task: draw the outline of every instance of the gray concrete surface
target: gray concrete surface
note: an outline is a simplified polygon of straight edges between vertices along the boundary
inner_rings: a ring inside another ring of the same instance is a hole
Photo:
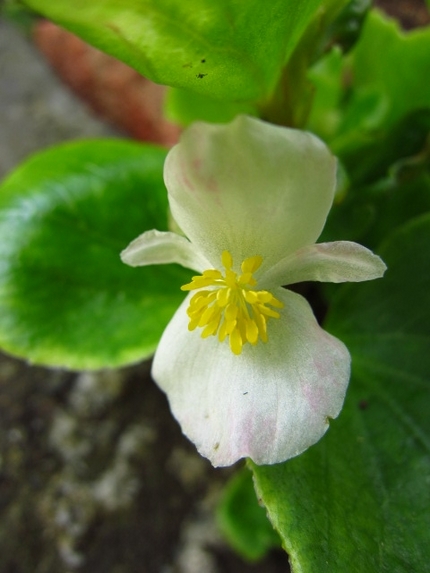
[[[113,130],[93,115],[85,108],[84,104],[66,90],[31,43],[10,23],[0,19],[0,174],[1,178],[29,154],[59,142],[71,139],[114,135]]]

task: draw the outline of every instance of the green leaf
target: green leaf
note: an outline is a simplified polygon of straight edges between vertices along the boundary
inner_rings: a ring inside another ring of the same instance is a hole
[[[354,186],[349,191],[344,198],[334,205],[330,213],[320,241],[329,241],[342,239],[358,241],[373,249],[393,230],[410,219],[430,210],[430,148],[427,147],[426,140],[430,118],[430,110],[408,116],[405,121],[389,132],[387,138],[381,138],[364,149],[362,154],[357,153],[353,164],[354,156],[348,157],[348,165],[355,180]],[[364,186],[359,185],[360,179],[377,179],[378,175],[383,177],[370,185]]]
[[[14,172],[0,187],[0,348],[35,363],[79,369],[113,367],[141,360],[153,353],[163,330],[184,296],[178,287],[189,279],[189,274],[174,265],[133,269],[120,262],[119,253],[131,240],[144,231],[152,228],[167,229],[167,199],[162,177],[162,170],[166,151],[154,147],[116,140],[100,140],[67,144],[41,153],[31,158]]]
[[[343,58],[340,52],[336,47],[313,65],[308,74],[316,89],[314,104],[307,127],[317,133],[329,142],[334,153],[363,174],[369,163],[373,163],[375,167],[391,136],[402,125],[404,130],[408,120],[428,111],[430,107],[430,83],[421,79],[428,76],[428,63],[430,59],[430,28],[417,29],[406,33],[400,30],[396,21],[392,20],[373,9],[366,19],[361,37],[347,58]]]
[[[307,125],[307,129],[315,133],[326,140],[330,140],[337,130],[342,117],[339,105],[341,98],[343,94],[341,76],[343,68],[343,59],[341,51],[336,45],[333,49],[321,58],[308,70],[308,77],[315,89],[313,103]]]
[[[257,489],[275,526],[280,533],[295,573],[345,573],[408,573],[427,570],[430,557],[429,532],[430,528],[430,418],[428,414],[430,405],[430,265],[428,254],[430,247],[430,215],[426,214],[403,227],[382,247],[380,254],[389,266],[385,278],[364,284],[345,286],[341,291],[327,320],[327,329],[346,342],[353,357],[353,376],[344,409],[338,420],[333,421],[326,437],[300,457],[276,466],[253,467]]]
[[[24,4],[68,29],[100,49],[120,59],[157,83],[188,89],[218,99],[233,101],[256,101],[266,97],[274,88],[282,68],[322,0],[273,0],[263,5],[260,0],[131,0],[54,0],[24,0]]]
[[[231,121],[239,114],[244,114],[254,116],[258,115],[255,107],[248,103],[243,103],[227,102],[218,100],[193,92],[176,88],[168,88],[164,103],[165,109],[165,114],[168,119],[185,127],[195,121],[203,121],[213,123],[227,123]]]
[[[327,30],[328,44],[333,45],[341,46],[344,52],[349,51],[361,35],[361,29],[368,11],[371,6],[371,0],[350,0]]]
[[[361,148],[348,151],[344,150],[342,154],[342,161],[348,172],[350,178],[356,186],[370,183],[387,175],[394,164],[404,159],[420,153],[425,149],[430,131],[430,107],[427,108],[415,111],[407,115],[391,127],[378,133],[368,134],[367,139],[363,138]]]
[[[328,34],[331,26],[349,0],[322,0],[320,7],[311,20],[283,69],[275,89],[271,94],[269,98],[259,104],[260,117],[270,122],[300,129],[305,126],[311,109],[314,96],[314,87],[307,77],[308,69],[325,48],[326,44],[331,42]]]
[[[267,518],[265,508],[258,504],[252,480],[252,474],[245,468],[234,475],[225,488],[221,502],[217,509],[217,521],[219,528],[233,548],[243,557],[250,561],[256,561],[262,559],[270,549],[280,546],[280,540]]]
[[[398,23],[375,10],[369,13],[360,39],[353,52],[352,64],[353,84],[353,95],[347,111],[341,131],[347,132],[354,126],[361,125],[366,131],[390,126],[412,111],[422,108],[430,107],[430,83],[422,79],[428,77],[430,56],[430,28],[416,29],[406,33],[401,31]]]

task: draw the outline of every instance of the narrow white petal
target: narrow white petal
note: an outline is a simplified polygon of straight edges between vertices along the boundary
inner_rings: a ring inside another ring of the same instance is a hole
[[[264,259],[261,269],[268,268],[285,256],[304,246],[315,242],[322,230],[334,196],[336,162],[325,144],[312,134],[270,124],[254,118],[239,116],[232,123],[225,125],[196,123],[184,132],[179,143],[168,153],[164,173],[172,214],[188,237],[214,265],[219,264],[221,253],[227,248],[237,264],[247,257],[261,255]]]
[[[176,263],[199,272],[209,268],[210,264],[187,239],[175,233],[169,232],[161,232],[156,230],[152,230],[144,233],[131,242],[126,249],[121,252],[121,260],[125,263],[131,266],[144,266],[156,264],[161,264]]]
[[[387,267],[379,256],[375,255],[368,249],[354,242],[341,241],[335,242],[315,244],[298,250],[292,255],[283,259],[270,269],[260,278],[259,287],[268,289],[274,286],[293,284],[304,281],[339,282],[357,282],[376,279],[382,277]]]
[[[319,440],[328,428],[329,419],[337,416],[342,406],[350,372],[350,356],[344,345],[319,327],[307,302],[300,295],[281,289],[276,289],[272,293],[285,303],[280,319],[270,320],[268,326],[269,341],[252,346],[246,343],[240,356],[233,355],[226,340],[221,344],[214,336],[203,340],[198,331],[188,332],[186,310],[189,298],[184,301],[165,331],[156,353],[153,365],[153,378],[167,394],[173,414],[179,422],[183,431],[196,445],[199,452],[217,466],[229,465],[244,457],[249,457],[259,464],[273,464],[297,455]]]

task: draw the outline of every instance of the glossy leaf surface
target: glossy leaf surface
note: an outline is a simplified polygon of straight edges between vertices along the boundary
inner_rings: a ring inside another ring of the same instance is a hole
[[[69,143],[41,153],[31,158],[14,172],[0,187],[0,344],[4,350],[39,364],[77,368],[97,368],[117,366],[146,358],[153,353],[164,328],[183,298],[179,287],[190,275],[175,265],[134,270],[120,262],[119,253],[138,234],[153,227],[167,229],[167,200],[162,175],[165,151],[154,147],[113,140]]]
[[[26,5],[76,34],[93,45],[125,62],[155,82],[183,88],[216,98],[231,101],[256,101],[265,98],[273,90],[284,64],[322,0],[276,0],[263,4],[258,0],[216,0],[91,0],[76,0],[72,3],[68,0],[24,0]]]
[[[365,284],[344,286],[336,300],[327,322],[327,328],[347,344],[353,356],[353,375],[343,412],[320,443],[290,462],[273,466],[253,467],[258,492],[266,506],[273,523],[280,533],[295,573],[328,572],[376,573],[387,572],[406,573],[425,570],[429,561],[430,447],[429,389],[430,355],[428,351],[430,340],[430,272],[428,254],[430,247],[430,215],[425,215],[410,222],[395,234],[379,252],[389,267],[385,278]]]

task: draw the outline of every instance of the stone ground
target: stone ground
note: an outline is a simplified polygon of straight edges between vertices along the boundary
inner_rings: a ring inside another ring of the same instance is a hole
[[[165,397],[150,379],[148,363],[118,371],[79,374],[33,367],[7,356],[0,356],[0,573],[288,573],[288,558],[280,551],[272,552],[262,563],[247,564],[230,550],[216,528],[214,510],[225,482],[232,470],[214,470],[207,461],[198,456],[170,415]],[[8,22],[0,19],[0,179],[15,165],[34,151],[64,140],[98,136],[119,136],[111,128],[92,115],[54,76],[30,42]]]

